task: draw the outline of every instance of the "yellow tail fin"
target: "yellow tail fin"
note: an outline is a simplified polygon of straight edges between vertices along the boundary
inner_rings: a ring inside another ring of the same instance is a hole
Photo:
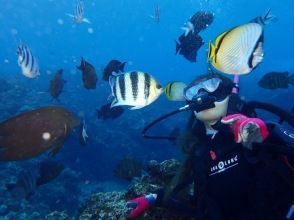
[[[208,61],[212,61],[215,55],[215,50],[216,48],[214,44],[210,41],[209,44],[208,57]]]

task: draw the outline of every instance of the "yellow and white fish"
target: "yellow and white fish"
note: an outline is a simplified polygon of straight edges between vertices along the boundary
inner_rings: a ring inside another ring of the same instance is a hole
[[[186,84],[182,82],[176,81],[172,82],[169,82],[166,87],[165,86],[164,92],[167,98],[171,101],[184,101],[186,100],[184,96],[184,89],[186,88]]]
[[[25,45],[23,44],[19,44],[17,48],[18,65],[21,67],[23,75],[29,78],[33,79],[40,75],[39,66],[37,60],[32,54],[31,50]]]
[[[160,96],[163,91],[162,86],[156,81],[154,77],[146,73],[138,71],[134,71],[116,75],[110,76],[109,82],[111,87],[112,95],[114,99],[110,107],[119,106],[132,106],[131,110],[135,109],[139,109],[144,107],[150,104],[156,100]]]
[[[229,74],[247,74],[251,72],[263,59],[264,52],[263,51],[263,26],[258,23],[246,23],[248,24],[241,25],[231,29],[219,35],[216,40],[215,44],[210,42],[208,55],[208,59],[214,68],[222,72]]]
[[[84,18],[84,4],[82,0],[78,0],[75,8],[75,12],[74,15],[67,13],[65,14],[68,15],[70,17],[72,17],[74,22],[77,24],[80,24],[84,22],[87,23],[92,23],[86,18]]]

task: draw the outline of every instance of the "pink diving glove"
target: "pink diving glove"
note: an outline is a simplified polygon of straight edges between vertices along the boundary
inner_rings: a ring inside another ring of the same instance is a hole
[[[150,208],[155,202],[157,195],[155,194],[151,194],[147,195],[144,195],[137,198],[131,200],[127,202],[126,206],[128,210],[127,211],[127,217],[130,218],[135,218],[142,213]]]
[[[268,137],[269,133],[267,129],[266,124],[261,119],[257,118],[251,118],[244,116],[246,115],[238,114],[234,114],[224,117],[221,121],[222,123],[231,125],[233,132],[235,140],[238,143],[242,143],[243,146],[251,150],[252,148],[252,143],[254,142],[261,143]]]

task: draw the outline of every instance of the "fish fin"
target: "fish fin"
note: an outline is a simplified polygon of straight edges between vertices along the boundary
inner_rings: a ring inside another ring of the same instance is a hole
[[[187,36],[188,35],[190,31],[189,28],[185,27],[181,27],[181,28],[184,32],[184,36]]]
[[[271,8],[269,8],[267,12],[262,18],[264,24],[266,25],[272,22],[276,22],[278,20],[276,16],[272,14],[271,13]]]
[[[214,44],[210,41],[209,44],[208,56],[208,60],[212,61],[215,56],[215,54],[216,48]]]
[[[294,73],[290,76],[289,77],[289,84],[293,85],[294,87]]]
[[[119,70],[122,72],[124,72],[124,70],[126,62],[124,62],[119,65]]]
[[[109,83],[111,90],[111,96],[115,97],[114,91],[113,87],[114,89],[116,77],[112,75],[110,75],[109,78]]]
[[[119,106],[121,104],[117,101],[116,97],[112,102],[110,108],[112,108],[116,106]]]
[[[176,54],[178,54],[181,49],[181,45],[177,42],[179,41],[175,41],[176,43]]]
[[[90,19],[84,18],[83,17],[82,22],[84,22],[90,24],[92,23],[88,20]]]
[[[185,33],[184,34],[186,37],[190,32],[194,33],[194,26],[189,20],[188,22],[184,24],[187,26],[181,27],[182,31],[183,29]]]
[[[63,141],[58,141],[60,142],[57,142],[51,150],[50,152],[51,156],[55,156],[59,151],[61,148],[63,144]]]
[[[65,13],[66,15],[72,18],[76,17],[75,16],[69,13]]]
[[[83,57],[81,57],[81,62],[80,66],[77,66],[77,69],[82,70],[85,65],[85,62]]]
[[[143,108],[145,106],[133,106],[135,107],[131,107],[130,110],[134,110]]]

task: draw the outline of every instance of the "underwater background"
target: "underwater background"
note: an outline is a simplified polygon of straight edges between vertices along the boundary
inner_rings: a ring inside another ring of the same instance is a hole
[[[160,140],[148,140],[141,137],[141,131],[152,120],[183,105],[184,103],[170,102],[163,96],[147,107],[137,110],[126,110],[122,116],[113,120],[102,120],[97,118],[96,109],[109,102],[110,87],[108,82],[102,81],[102,70],[111,59],[126,61],[125,71],[140,70],[151,74],[164,86],[170,81],[182,81],[187,83],[207,71],[207,53],[209,40],[213,40],[222,32],[237,25],[245,23],[257,16],[263,15],[270,8],[278,20],[265,28],[264,60],[251,74],[241,76],[240,94],[246,101],[255,100],[270,102],[290,111],[294,104],[294,86],[287,89],[266,90],[259,87],[257,82],[265,73],[273,71],[293,73],[294,2],[290,0],[254,0],[183,0],[179,1],[161,0],[156,1],[138,0],[84,0],[85,15],[92,23],[74,24],[71,18],[66,15],[74,10],[77,1],[65,0],[0,0],[0,62],[1,66],[0,79],[0,121],[5,120],[19,113],[48,105],[62,105],[81,118],[85,120],[89,141],[86,146],[81,146],[74,134],[69,137],[55,158],[64,164],[65,170],[53,181],[38,188],[32,197],[20,201],[13,198],[5,188],[5,184],[16,179],[19,172],[51,156],[44,154],[31,160],[12,162],[0,162],[0,219],[45,219],[45,216],[54,211],[66,211],[70,219],[75,217],[78,207],[93,193],[125,190],[130,182],[116,177],[114,171],[119,161],[125,158],[133,158],[140,161],[143,167],[151,160],[163,161],[172,158],[181,159],[181,149],[168,141]],[[196,63],[192,63],[175,53],[175,41],[183,31],[179,28],[198,10],[205,10],[214,13],[214,22],[200,34],[205,43],[198,52]],[[39,63],[41,75],[37,79],[31,80],[23,76],[17,62],[16,49],[19,42],[28,45]],[[76,70],[82,56],[94,66],[98,75],[96,90],[87,90],[83,88],[81,71]],[[169,134],[175,127],[184,127],[189,114],[183,112],[159,125],[151,131],[158,134]],[[64,68],[63,78],[67,81],[58,101],[52,99],[48,91],[49,82],[59,68]],[[156,23],[150,16],[154,13],[154,5],[160,6],[160,22]],[[265,114],[261,117],[268,120],[274,120],[270,114]]]

